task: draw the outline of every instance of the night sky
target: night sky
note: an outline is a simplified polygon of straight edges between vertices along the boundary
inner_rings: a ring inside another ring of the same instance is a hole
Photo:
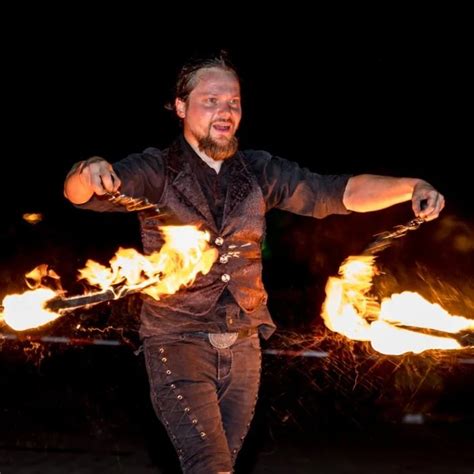
[[[149,146],[166,146],[177,132],[176,121],[162,107],[170,95],[178,65],[190,55],[222,47],[228,49],[243,78],[244,117],[240,133],[242,147],[262,148],[298,162],[320,172],[367,172],[422,176],[432,182],[458,203],[468,195],[461,186],[467,184],[466,174],[462,172],[460,161],[469,160],[466,113],[470,80],[469,53],[462,30],[430,28],[426,25],[389,25],[382,21],[367,28],[362,26],[316,29],[313,38],[306,28],[291,34],[270,34],[270,25],[253,38],[208,40],[188,35],[181,38],[184,47],[144,26],[125,31],[98,23],[83,29],[67,24],[29,33],[29,39],[15,51],[8,51],[3,64],[4,166],[8,164],[7,194],[24,209],[36,207],[46,212],[57,207],[63,178],[72,163],[93,154],[102,154],[111,161]]]

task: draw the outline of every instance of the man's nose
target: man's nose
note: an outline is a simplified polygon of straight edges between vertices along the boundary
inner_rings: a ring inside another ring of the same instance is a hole
[[[226,103],[221,103],[218,112],[219,116],[230,116],[232,111],[230,104]]]

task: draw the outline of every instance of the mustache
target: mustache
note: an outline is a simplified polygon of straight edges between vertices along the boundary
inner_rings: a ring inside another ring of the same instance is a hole
[[[221,124],[227,124],[234,125],[234,121],[231,119],[219,119],[211,122],[210,125],[211,126],[218,123]]]

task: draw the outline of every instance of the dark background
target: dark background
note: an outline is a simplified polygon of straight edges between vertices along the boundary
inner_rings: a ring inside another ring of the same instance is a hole
[[[244,115],[239,135],[242,147],[264,149],[322,173],[368,173],[423,177],[446,195],[447,205],[442,217],[397,242],[379,258],[383,272],[379,292],[413,288],[457,314],[474,315],[473,257],[474,246],[471,175],[472,50],[470,34],[459,11],[453,18],[440,11],[437,16],[383,13],[373,19],[361,11],[347,17],[315,15],[293,10],[282,23],[249,15],[242,24],[232,16],[202,22],[191,29],[182,16],[150,17],[117,19],[114,14],[82,16],[58,11],[61,21],[40,21],[31,10],[28,15],[11,18],[15,26],[5,38],[2,65],[2,225],[0,233],[0,296],[25,289],[23,273],[45,262],[62,276],[64,287],[72,294],[82,290],[75,282],[76,271],[91,257],[105,264],[119,246],[139,246],[137,221],[133,215],[99,215],[75,209],[62,198],[62,180],[74,162],[99,153],[111,162],[150,146],[165,147],[179,131],[176,119],[162,107],[170,96],[178,66],[191,55],[222,47],[228,49],[242,77]],[[311,349],[329,351],[329,359],[265,356],[260,405],[243,459],[242,472],[248,472],[262,453],[288,467],[314,452],[313,438],[319,447],[318,456],[334,467],[344,451],[363,463],[353,452],[368,444],[400,446],[386,454],[401,466],[417,456],[402,447],[429,438],[419,449],[429,467],[430,442],[438,456],[432,464],[452,473],[451,461],[462,470],[466,452],[472,452],[473,392],[472,352],[397,357],[380,356],[361,343],[351,344],[326,332],[318,316],[328,275],[335,274],[344,257],[361,251],[373,235],[412,218],[409,203],[368,215],[335,216],[319,221],[275,211],[269,214],[264,276],[270,297],[270,307],[280,330],[264,348]],[[152,464],[163,466],[174,462],[164,434],[152,419],[142,358],[132,355],[139,345],[137,334],[137,298],[74,313],[44,329],[26,333],[36,341],[0,339],[2,452],[10,468],[33,452],[113,455],[124,460],[135,454],[134,445],[145,446]],[[44,335],[120,340],[121,347],[90,347],[83,342],[67,345],[37,342]],[[42,212],[43,222],[32,226],[21,218],[25,212]],[[407,427],[401,423],[411,414],[420,415],[424,425]],[[381,472],[377,467],[367,467],[344,472]],[[3,334],[16,335],[4,326]]]

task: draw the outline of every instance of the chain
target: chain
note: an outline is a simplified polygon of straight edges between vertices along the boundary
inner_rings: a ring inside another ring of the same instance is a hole
[[[161,210],[155,204],[151,203],[148,199],[144,197],[136,198],[123,194],[118,191],[111,193],[106,193],[105,195],[109,202],[123,206],[129,211],[142,211],[148,209],[154,209],[157,213],[161,214]]]
[[[411,220],[404,225],[398,225],[394,227],[391,231],[387,231],[376,235],[374,240],[364,249],[362,255],[373,255],[385,249],[392,244],[395,239],[405,236],[409,231],[415,230],[419,228],[421,224],[425,222],[424,218],[418,217]]]

